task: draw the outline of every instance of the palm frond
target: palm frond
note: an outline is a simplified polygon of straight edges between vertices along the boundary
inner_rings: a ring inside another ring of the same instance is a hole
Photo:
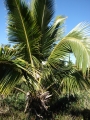
[[[69,53],[73,53],[75,56],[77,64],[77,66],[80,70],[81,68],[84,74],[85,73],[87,68],[88,66],[89,68],[89,55],[90,49],[89,45],[87,48],[88,43],[87,41],[88,37],[87,34],[90,35],[90,23],[84,22],[81,23],[75,27],[72,31],[59,42],[54,49],[48,59],[48,61],[50,64],[54,64],[54,63],[59,61],[59,59],[63,59],[64,60],[67,55],[68,57]],[[84,43],[83,41],[85,41],[85,45]]]
[[[31,2],[31,6],[32,14],[33,18],[37,20],[36,21],[38,25],[40,28],[40,29],[42,32],[43,34],[45,32],[48,26],[48,25],[52,19],[54,12],[54,1],[52,0],[32,0]]]
[[[27,85],[28,84],[30,84],[30,88],[32,85],[31,86],[32,82],[34,84],[38,83],[38,81],[33,74],[32,67],[33,66],[26,61],[18,57],[17,58],[17,54],[16,49],[12,48],[10,48],[10,47],[6,45],[7,46],[1,46],[0,49],[0,93],[7,94],[8,94],[21,79],[23,77],[25,77]],[[35,72],[35,73],[39,74],[40,77],[40,71],[39,73],[38,68],[36,69],[37,68],[33,68]],[[31,87],[30,89],[32,89]]]
[[[10,45],[4,45],[0,46],[0,60],[4,60],[5,62],[5,58],[7,60],[8,58],[8,61],[14,59],[15,56],[16,58],[18,51],[15,49],[10,47]]]
[[[0,93],[8,95],[6,94],[9,94],[14,87],[18,82],[18,80],[19,82],[22,77],[22,72],[19,72],[21,71],[17,69],[17,70],[12,68],[12,66],[11,68],[9,64],[9,66],[7,65],[3,65],[1,69],[1,64],[0,67],[0,72],[2,69],[2,74],[4,71],[3,77],[2,75],[2,79],[0,79]]]
[[[20,48],[23,47],[22,54],[23,52],[24,59],[30,62],[32,62],[32,54],[39,54],[39,46],[38,42],[41,36],[41,35],[36,24],[33,20],[31,16],[31,12],[29,11],[28,7],[24,1],[18,0],[6,0],[5,3],[6,3],[6,7],[8,11],[8,38],[10,42],[18,44],[18,45],[21,44]]]
[[[50,27],[51,28],[50,31],[51,37],[55,39],[55,41],[60,40],[63,38],[65,30],[64,24],[67,17],[63,16],[57,16],[54,22]]]
[[[61,87],[62,91],[61,89],[62,93],[63,94],[67,94],[68,95],[72,94],[73,95],[78,94],[83,90],[88,90],[90,86],[90,82],[87,80],[83,78],[84,77],[80,75],[78,71],[77,73],[76,71],[75,76],[73,76],[71,75],[67,77],[63,78],[62,82],[61,83]],[[78,78],[76,76],[80,76]]]
[[[58,16],[55,20],[53,24],[48,26],[48,29],[47,30],[42,37],[42,41],[41,39],[42,43],[41,50],[44,57],[47,58],[50,54],[52,50],[57,43],[64,35],[64,28],[65,30],[64,24],[66,17],[62,16]]]
[[[41,59],[43,60],[48,59],[46,58],[50,55],[51,51],[55,44],[55,42],[58,38],[59,34],[60,36],[64,30],[63,29],[62,24],[65,20],[65,17],[64,16],[60,16],[55,19],[54,23],[52,22],[51,21],[53,17],[54,11],[54,2],[51,0],[44,0],[46,1],[40,0],[35,0],[31,1],[31,4],[32,2],[31,7],[33,19],[35,19],[37,23],[42,34],[42,36],[40,40],[40,47]]]

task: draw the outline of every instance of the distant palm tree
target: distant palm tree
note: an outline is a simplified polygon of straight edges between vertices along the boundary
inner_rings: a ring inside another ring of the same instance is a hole
[[[85,87],[86,89],[89,84],[83,77],[86,73],[87,68],[89,68],[89,55],[90,49],[89,45],[90,31],[90,23],[86,22],[82,22],[77,25],[72,31],[65,36],[64,33],[65,32],[64,23],[66,19],[67,18],[63,16],[59,16],[54,20],[53,21],[54,9],[54,1],[52,0],[32,0],[30,5],[28,5],[25,1],[19,0],[5,0],[5,2],[8,14],[8,40],[15,45],[12,46],[14,47],[9,47],[8,45],[0,47],[0,70],[2,74],[0,76],[0,92],[4,94],[5,93],[9,93],[11,89],[13,89],[16,84],[23,78],[25,82],[26,81],[29,88],[32,93],[36,92],[34,91],[39,91],[41,96],[46,90],[54,90],[52,91],[58,94],[62,91],[66,94],[67,93],[73,92],[73,93],[81,88]],[[76,59],[76,66],[78,67],[73,67],[73,64],[68,60],[67,59],[71,53],[73,53]],[[45,96],[49,96],[49,92],[46,92]],[[77,78],[77,73],[78,75],[80,79]],[[80,70],[80,74],[79,72],[76,71]]]

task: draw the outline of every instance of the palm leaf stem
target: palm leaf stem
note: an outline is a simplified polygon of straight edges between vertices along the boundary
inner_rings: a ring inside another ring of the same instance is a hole
[[[44,20],[42,19],[44,19],[45,9],[46,4],[46,0],[45,0],[45,4],[44,4],[42,17],[41,29],[42,31],[43,25]]]
[[[33,74],[36,79],[36,77],[35,72],[33,68],[34,68],[34,64],[32,58],[31,52],[29,44],[29,41],[26,30],[23,19],[21,14],[20,9],[18,5],[17,0],[15,0],[16,5],[20,16],[23,28],[25,35],[27,46],[29,54],[29,57],[32,67]]]
[[[24,32],[25,34],[27,45],[29,53],[30,56],[29,56],[31,64],[33,65],[33,61],[31,56],[31,52],[29,44],[28,40],[29,42],[26,30],[22,16],[18,5],[17,0],[15,0],[18,11],[20,16],[23,27]]]
[[[15,89],[25,94],[26,96],[26,92],[19,88],[15,87],[14,86]]]

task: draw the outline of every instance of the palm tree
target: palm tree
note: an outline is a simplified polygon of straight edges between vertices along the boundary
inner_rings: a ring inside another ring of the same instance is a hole
[[[5,2],[8,14],[8,40],[15,45],[12,47],[8,46],[8,45],[0,47],[0,70],[2,73],[2,75],[0,75],[0,93],[6,93],[13,89],[17,82],[21,80],[22,78],[26,82],[29,88],[29,89],[32,93],[32,96],[29,92],[29,98],[34,95],[35,96],[39,96],[40,100],[43,105],[45,110],[47,110],[47,105],[46,107],[45,99],[50,97],[49,92],[46,90],[50,90],[52,94],[55,93],[59,94],[63,90],[65,94],[68,93],[73,92],[73,93],[77,90],[84,89],[88,88],[89,82],[84,79],[85,75],[86,75],[86,71],[89,67],[89,51],[90,51],[89,47],[90,27],[90,23],[86,22],[82,22],[80,23],[71,31],[65,36],[64,33],[65,29],[64,27],[64,23],[66,19],[67,18],[63,16],[59,16],[54,20],[53,21],[54,9],[54,1],[52,0],[32,0],[30,5],[28,5],[25,1],[19,0],[5,0]],[[70,53],[73,53],[76,59],[76,66],[75,66],[69,62],[67,58],[68,58]],[[76,76],[78,75],[80,79],[79,80]],[[10,90],[10,86],[12,86],[11,88]]]

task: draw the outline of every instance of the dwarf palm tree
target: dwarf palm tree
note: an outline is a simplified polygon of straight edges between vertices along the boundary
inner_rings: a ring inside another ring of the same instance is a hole
[[[39,91],[40,93],[38,94],[43,94],[43,88],[48,90],[54,85],[53,89],[51,89],[55,92],[59,91],[55,88],[63,88],[63,90],[68,89],[68,93],[69,92],[76,86],[76,87],[75,91],[78,87],[78,89],[83,86],[86,88],[89,83],[85,81],[83,77],[82,81],[81,81],[74,77],[76,74],[77,69],[82,70],[83,75],[85,76],[87,68],[89,68],[89,44],[88,40],[90,35],[90,24],[87,22],[82,22],[77,25],[72,31],[65,36],[64,33],[64,25],[63,25],[66,18],[66,17],[62,16],[58,16],[52,23],[54,11],[54,1],[52,0],[32,0],[30,5],[27,5],[25,1],[19,0],[5,0],[5,2],[8,14],[8,39],[11,43],[15,44],[15,47],[11,48],[6,46],[4,47],[0,46],[0,69],[4,74],[1,75],[0,80],[0,92],[3,93],[7,93],[8,87],[11,86],[13,87],[20,79],[24,77],[30,90]],[[67,60],[68,57],[70,53],[74,53],[76,60],[76,66],[74,70],[72,65],[66,65],[66,63],[69,64]],[[46,96],[48,95],[49,97],[49,93],[47,92]],[[43,99],[41,96],[40,97]]]

